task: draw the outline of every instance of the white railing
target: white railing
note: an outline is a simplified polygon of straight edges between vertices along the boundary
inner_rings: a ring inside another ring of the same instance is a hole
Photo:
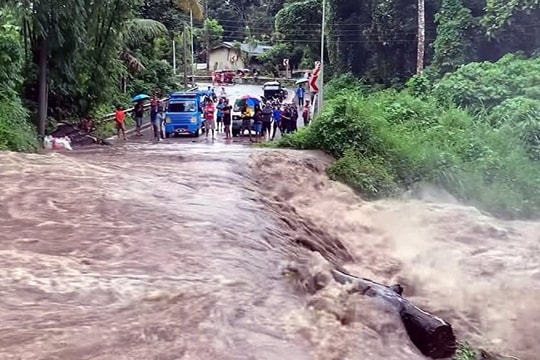
[[[99,120],[102,121],[109,121],[115,118],[115,114],[114,112],[104,116],[104,117]],[[186,92],[190,92],[197,91],[199,87],[197,86],[196,86],[187,90],[186,91]],[[132,114],[134,110],[134,107],[131,108],[125,110],[126,115],[127,114]],[[148,110],[150,108],[151,104],[149,103],[144,105],[144,110]],[[159,100],[163,102],[166,103],[168,99],[170,98],[166,97]]]

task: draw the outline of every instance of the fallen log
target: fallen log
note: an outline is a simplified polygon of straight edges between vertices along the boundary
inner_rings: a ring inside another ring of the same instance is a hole
[[[398,313],[411,340],[423,355],[435,359],[450,358],[455,354],[457,347],[456,339],[450,324],[443,320],[419,308],[406,299],[402,297],[403,288],[398,284],[390,286],[383,285],[366,278],[359,278],[349,274],[341,270],[333,269],[332,274],[336,282],[343,284],[352,283],[353,285],[351,292],[358,292],[364,295],[377,298],[382,300]]]

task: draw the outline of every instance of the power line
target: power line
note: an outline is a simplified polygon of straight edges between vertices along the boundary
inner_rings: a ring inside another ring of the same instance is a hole
[[[248,26],[253,29],[257,28],[267,30],[269,29],[265,27],[249,26],[244,20],[215,19],[222,25],[231,26],[238,25],[242,28]],[[354,28],[352,30],[364,27],[370,26],[374,23],[363,23],[359,24],[357,23],[353,24],[346,22],[341,23],[337,22],[331,22],[333,28],[344,28],[349,27]],[[321,23],[303,23],[302,26],[305,27],[317,28],[321,29]],[[195,25],[201,25],[202,27],[202,22],[198,21]],[[436,25],[432,21],[431,24]],[[435,28],[435,26],[432,27]]]
[[[365,23],[357,24],[333,22],[331,23],[332,30],[338,30],[341,32],[357,32],[360,30],[365,30],[373,25],[373,23]],[[262,26],[248,26],[244,20],[216,19],[220,25],[231,27],[238,24],[238,30],[241,31],[247,26],[253,30],[269,31],[269,28]],[[510,32],[516,31],[520,28],[532,29],[536,28],[540,28],[540,24],[536,24],[524,24],[523,25],[513,24],[513,27],[509,29],[503,29],[499,31],[501,32],[511,31]],[[307,28],[302,31],[313,31],[320,30],[321,26],[320,23],[305,23],[300,26]],[[436,31],[438,26],[435,22],[425,22],[432,26],[426,26],[426,30]],[[193,25],[202,26],[202,22],[198,21]],[[296,32],[298,29],[294,29]],[[350,27],[350,29],[346,28]]]
[[[348,40],[342,41],[344,40],[330,41],[333,42],[337,42],[341,44],[363,44],[361,43],[370,44],[378,44],[386,42],[390,44],[391,43],[415,43],[418,41],[415,39],[390,39],[386,40]],[[277,40],[273,40],[274,43],[289,43],[312,44],[318,44],[321,42],[317,40],[307,40],[285,39],[281,39]],[[427,38],[426,41],[434,41],[436,38]]]

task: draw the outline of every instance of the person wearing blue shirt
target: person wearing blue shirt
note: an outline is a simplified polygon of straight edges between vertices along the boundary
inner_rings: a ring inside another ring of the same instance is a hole
[[[224,100],[226,100],[224,98],[220,98],[218,103],[216,107],[217,111],[217,131],[223,130],[223,110],[225,106]]]
[[[305,89],[301,86],[303,85],[299,84],[297,89],[296,90],[296,96],[298,100],[298,103],[299,107],[303,107],[304,105],[304,101]]]
[[[216,95],[214,89],[210,86],[208,86],[208,88],[207,93],[206,91],[207,97],[208,97],[214,101],[216,100]]]
[[[281,124],[281,110],[278,104],[274,106],[273,114],[272,116],[274,121],[273,126],[272,139],[271,137],[272,142],[275,138],[277,129],[280,128],[280,132],[282,133]]]

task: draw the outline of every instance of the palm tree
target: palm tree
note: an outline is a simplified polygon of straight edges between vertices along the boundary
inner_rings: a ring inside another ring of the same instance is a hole
[[[109,16],[111,20],[99,21],[100,28],[103,32],[96,41],[95,52],[98,60],[105,44],[109,43],[116,33],[110,25],[117,14],[113,10],[122,4],[119,0],[107,2],[108,6],[92,0],[73,0],[67,5],[59,5],[53,0],[8,0],[4,2],[21,11],[21,27],[24,33],[25,47],[31,54],[31,61],[38,66],[38,127],[40,135],[44,136],[47,117],[48,101],[48,82],[49,59],[53,50],[61,50],[61,59],[54,59],[57,63],[67,59],[64,65],[65,73],[69,74],[71,70],[69,62],[71,53],[75,52],[78,46],[86,37],[88,18],[91,13],[102,18]],[[141,40],[143,34],[155,34],[163,32],[163,26],[145,19],[132,21],[127,26],[131,29],[124,32],[124,48],[129,49],[129,44],[133,45],[138,35]],[[192,12],[195,19],[201,19],[203,15],[203,10],[199,0],[173,0],[175,5],[180,9],[186,12]],[[135,61],[129,51],[122,51],[120,56],[137,68],[139,62]]]
[[[133,49],[137,48],[145,41],[149,39],[155,38],[166,33],[167,29],[164,24],[158,21],[149,19],[133,19],[128,23],[124,34],[123,47],[120,53],[120,57],[130,71],[137,72],[144,70],[144,64],[135,55]],[[203,18],[203,8],[199,0],[174,0],[174,4],[182,11],[188,13],[192,13],[194,18],[199,20]],[[184,22],[184,29],[186,25]]]
[[[161,22],[149,19],[131,19],[126,27],[126,30],[123,35],[123,46],[119,54],[120,58],[125,64],[128,69],[134,72],[139,72],[144,70],[144,66],[140,59],[135,56],[133,49],[137,48],[146,40],[155,38],[168,32],[167,29]]]

